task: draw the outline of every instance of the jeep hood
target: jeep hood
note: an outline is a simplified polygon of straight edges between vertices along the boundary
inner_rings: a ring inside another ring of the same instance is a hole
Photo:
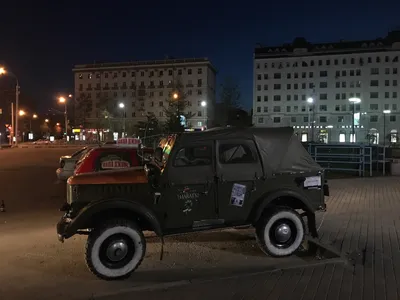
[[[87,184],[133,184],[135,183],[139,184],[149,182],[143,167],[135,167],[131,168],[117,170],[105,171],[85,173],[68,178],[68,184],[74,185]]]

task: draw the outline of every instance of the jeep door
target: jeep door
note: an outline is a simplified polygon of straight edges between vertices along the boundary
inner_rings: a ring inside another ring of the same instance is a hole
[[[162,180],[167,180],[166,184],[167,188],[163,191],[163,195],[161,199],[165,199],[167,217],[165,221],[165,226],[167,229],[201,227],[210,220],[216,219],[215,185],[214,178],[215,175],[213,154],[214,152],[214,146],[212,141],[207,141],[203,142],[196,142],[189,145],[176,145],[168,159],[168,165]]]
[[[262,176],[263,172],[256,146],[253,140],[235,140],[218,140],[216,144],[217,150],[216,172],[218,181],[217,186],[219,219],[224,219],[226,224],[230,224],[239,223],[245,221],[252,208],[252,203],[255,201],[257,196],[255,192]]]

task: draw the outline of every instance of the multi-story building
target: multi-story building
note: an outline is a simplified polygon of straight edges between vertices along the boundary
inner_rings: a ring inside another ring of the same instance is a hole
[[[296,38],[292,44],[286,44],[276,47],[260,47],[255,49],[254,62],[253,122],[257,127],[292,126],[302,140],[317,140],[327,142],[353,142],[353,129],[356,142],[366,142],[367,137],[375,143],[389,140],[397,142],[400,125],[400,31],[392,31],[384,38],[373,40],[316,44],[309,43],[303,38]],[[356,98],[357,103],[351,102],[351,98]]]
[[[114,128],[121,128],[122,121],[134,125],[141,121],[146,121],[146,116],[152,114],[161,122],[165,122],[165,109],[178,84],[183,88],[183,95],[187,101],[186,113],[193,116],[187,120],[187,126],[195,129],[207,127],[212,121],[216,97],[216,70],[208,59],[204,58],[198,59],[172,59],[149,61],[141,61],[118,63],[100,63],[81,65],[76,65],[73,70],[74,74],[76,102],[78,103],[83,99],[89,100],[90,104],[86,116],[86,126],[93,129],[97,128],[95,124],[99,119],[104,117],[99,110],[100,103],[106,99],[112,108],[112,120],[115,124]],[[130,129],[126,129],[127,133],[132,133]]]

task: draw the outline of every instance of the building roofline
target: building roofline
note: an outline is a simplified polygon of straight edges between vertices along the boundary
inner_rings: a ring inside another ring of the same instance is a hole
[[[334,56],[335,55],[360,54],[367,53],[376,53],[400,51],[400,47],[399,49],[393,49],[382,48],[378,49],[353,49],[338,51],[340,50],[334,51],[309,52],[301,53],[278,53],[274,55],[268,54],[254,54],[254,58],[255,60],[260,59],[270,59],[289,58],[312,57],[314,57],[330,55]]]
[[[368,52],[391,51],[400,50],[400,30],[389,32],[385,38],[381,38],[370,40],[346,41],[342,40],[337,42],[323,43],[310,43],[305,38],[299,37],[294,39],[292,43],[283,44],[278,46],[268,47],[260,46],[254,49],[254,58],[274,58],[281,57],[304,56],[344,54],[358,52],[368,53]]]
[[[204,64],[208,66],[216,73],[218,73],[216,69],[208,58],[186,58],[182,59],[172,59],[156,60],[140,61],[118,62],[101,62],[90,64],[83,64],[75,65],[72,70],[73,72],[84,71],[112,69],[140,68],[157,67],[164,67],[176,65],[176,67],[181,66],[193,64],[193,65],[197,65]]]

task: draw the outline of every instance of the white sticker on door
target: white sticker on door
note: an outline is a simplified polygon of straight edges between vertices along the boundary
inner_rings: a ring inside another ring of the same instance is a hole
[[[237,183],[233,184],[230,200],[230,204],[234,206],[242,207],[244,203],[246,192],[246,185],[236,184]]]

